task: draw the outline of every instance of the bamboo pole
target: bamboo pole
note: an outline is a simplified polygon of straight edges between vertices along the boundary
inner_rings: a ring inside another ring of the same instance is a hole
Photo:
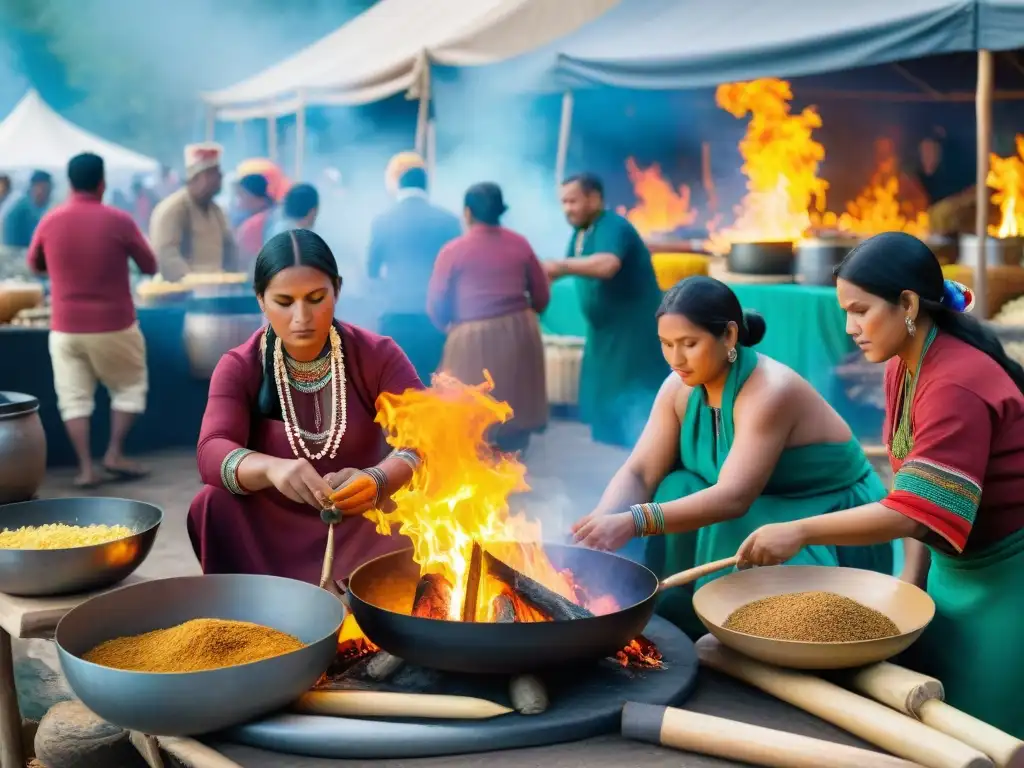
[[[986,243],[988,235],[988,191],[987,180],[991,147],[992,102],[993,88],[993,58],[990,51],[980,50],[978,54],[978,65],[976,107],[977,145],[976,200],[976,219],[975,224],[978,253],[974,279],[975,307],[974,311],[981,320],[987,319],[987,272]]]

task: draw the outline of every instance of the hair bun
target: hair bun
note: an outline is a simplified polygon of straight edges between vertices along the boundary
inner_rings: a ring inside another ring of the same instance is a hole
[[[766,322],[762,315],[756,311],[746,308],[743,312],[743,328],[738,341],[744,346],[751,347],[755,346],[762,341],[767,329]]]

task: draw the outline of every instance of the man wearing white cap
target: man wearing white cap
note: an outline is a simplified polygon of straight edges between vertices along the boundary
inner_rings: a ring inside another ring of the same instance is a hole
[[[150,226],[150,239],[159,259],[161,274],[168,280],[177,281],[190,272],[213,273],[233,268],[235,260],[235,244],[225,215],[214,199],[221,189],[222,175],[220,164],[223,151],[219,144],[205,143],[189,145],[185,148],[186,185],[160,202],[153,211]]]

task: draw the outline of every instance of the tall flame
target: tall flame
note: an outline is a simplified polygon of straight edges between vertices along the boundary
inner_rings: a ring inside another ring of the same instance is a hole
[[[811,225],[811,213],[824,211],[828,182],[818,177],[818,169],[825,156],[824,146],[813,138],[813,131],[823,125],[817,110],[809,106],[796,115],[791,112],[792,91],[788,81],[766,78],[758,80],[721,85],[716,92],[716,103],[738,119],[750,115],[746,135],[738,146],[744,162],[742,169],[747,178],[747,194],[736,210],[736,219],[732,226],[712,234],[711,247],[719,251],[726,250],[730,242],[751,241],[794,241],[800,239]]]
[[[845,232],[863,237],[869,237],[885,231],[901,231],[923,238],[929,234],[929,219],[927,211],[909,195],[909,191],[901,189],[899,163],[893,142],[888,139],[880,139],[875,144],[876,164],[868,183],[854,199],[846,204],[846,211],[838,216],[838,228]]]
[[[1018,134],[1016,138],[1017,154],[1004,158],[994,154],[990,155],[990,168],[987,178],[987,186],[994,190],[990,200],[1000,208],[1001,220],[999,225],[990,225],[988,232],[990,236],[1001,238],[1020,237],[1024,232],[1024,171],[1024,135]]]
[[[691,191],[688,185],[679,185],[678,192],[662,174],[659,165],[655,163],[646,168],[640,168],[633,157],[626,159],[626,170],[638,201],[637,205],[627,210],[623,207],[619,210],[633,225],[642,236],[661,235],[670,235],[678,229],[691,225],[697,219],[697,211],[691,208]]]
[[[461,619],[473,541],[477,542],[515,568],[570,600],[580,601],[571,573],[557,571],[541,547],[541,525],[509,510],[509,497],[527,490],[526,469],[514,456],[492,450],[487,439],[490,429],[512,417],[512,407],[491,397],[494,382],[485,370],[483,384],[469,386],[446,374],[437,375],[429,389],[379,396],[377,422],[384,427],[390,446],[415,449],[424,460],[408,485],[393,494],[394,510],[387,512],[374,510],[366,514],[381,534],[388,535],[393,526],[410,539],[422,573],[441,573],[454,585],[448,618]],[[498,582],[482,579],[478,607],[486,610],[502,588]]]

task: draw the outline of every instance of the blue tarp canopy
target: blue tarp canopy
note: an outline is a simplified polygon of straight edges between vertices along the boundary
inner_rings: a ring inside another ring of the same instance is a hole
[[[647,90],[699,89],[724,83],[772,76],[790,78],[815,75],[982,48],[1006,50],[1024,47],[1024,0],[862,0],[858,4],[821,0],[623,0],[620,4],[574,33],[536,51],[499,64],[452,71],[439,68],[436,75],[440,87],[457,80],[460,87],[491,92],[539,93],[600,86]]]

